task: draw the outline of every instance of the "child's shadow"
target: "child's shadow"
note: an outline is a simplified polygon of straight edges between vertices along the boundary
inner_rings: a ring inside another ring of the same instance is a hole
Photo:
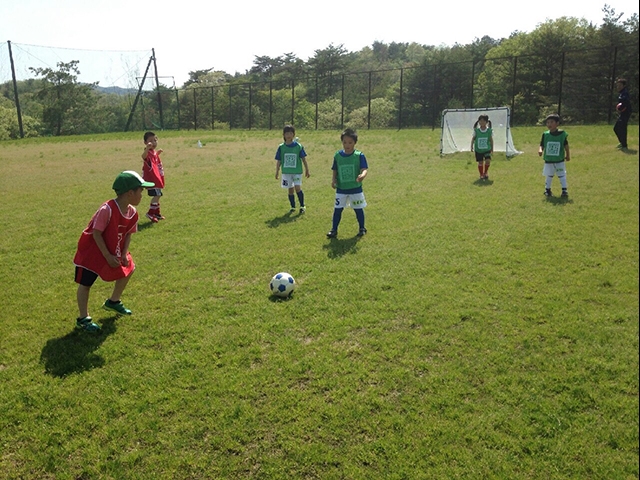
[[[493,180],[481,179],[476,179],[476,182],[475,180],[474,185],[481,187],[490,186],[494,184]]]
[[[573,199],[572,201],[569,197],[557,197],[552,196],[548,197],[545,197],[544,200],[545,201],[555,206],[562,206],[568,204],[573,203]]]
[[[64,377],[68,375],[102,367],[105,363],[103,358],[95,352],[106,339],[110,335],[116,332],[115,317],[105,319],[102,323],[102,330],[98,333],[93,333],[80,330],[74,330],[62,337],[48,340],[42,350],[40,360],[45,365],[45,373],[57,377]]]
[[[144,230],[153,226],[154,224],[154,223],[150,221],[148,222],[138,222],[138,226],[137,227],[139,232],[143,231]]]
[[[295,215],[291,213],[287,213],[287,214],[274,218],[265,222],[269,228],[276,228],[283,224],[294,222],[301,216],[299,215]]]
[[[332,259],[341,257],[348,253],[353,254],[357,253],[358,249],[357,244],[361,237],[355,236],[351,238],[345,239],[331,238],[329,244],[323,245],[323,249],[328,250],[328,257]]]

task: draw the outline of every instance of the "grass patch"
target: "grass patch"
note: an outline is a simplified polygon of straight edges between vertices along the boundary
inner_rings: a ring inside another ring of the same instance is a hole
[[[90,313],[104,328],[99,337],[73,331],[76,308],[72,260],[78,237],[99,205],[112,196],[111,184],[119,170],[141,169],[142,133],[3,143],[0,153],[1,283],[5,292],[0,324],[0,478],[391,478],[488,478],[492,479],[638,478],[638,154],[618,152],[610,126],[568,126],[573,160],[568,164],[569,200],[543,198],[542,162],[536,154],[542,128],[513,128],[514,144],[525,153],[510,160],[495,154],[488,182],[479,182],[471,153],[439,158],[439,131],[361,131],[358,147],[366,153],[371,169],[365,184],[368,235],[358,240],[355,214],[345,210],[338,240],[326,240],[332,216],[331,159],[340,144],[338,132],[297,132],[308,152],[312,177],[303,181],[308,213],[289,216],[286,194],[274,178],[274,154],[281,137],[278,132],[159,132],[167,180],[162,209],[168,220],[152,226],[143,218],[130,248],[138,267],[122,299],[135,312],[131,318],[115,318],[98,308],[112,286],[99,280],[91,291]],[[293,297],[284,301],[269,297],[268,281],[278,270],[292,273],[299,284]],[[629,138],[638,138],[638,126],[631,126]]]

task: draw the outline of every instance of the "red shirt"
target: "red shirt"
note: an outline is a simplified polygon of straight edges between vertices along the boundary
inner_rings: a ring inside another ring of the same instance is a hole
[[[108,250],[121,260],[123,255],[122,246],[126,235],[137,231],[138,214],[135,208],[130,205],[126,213],[122,213],[116,201],[112,199],[102,205],[94,215],[78,241],[78,247],[74,259],[74,264],[98,274],[105,281],[112,281],[129,276],[135,270],[135,265],[129,252],[124,252],[129,262],[128,266],[121,265],[115,268],[110,266],[97,245],[93,236],[93,230],[101,231]]]
[[[163,166],[158,153],[153,149],[147,151],[147,156],[143,163],[143,179],[146,181],[152,182],[156,185],[152,188],[164,188],[165,181],[164,180],[164,173]]]

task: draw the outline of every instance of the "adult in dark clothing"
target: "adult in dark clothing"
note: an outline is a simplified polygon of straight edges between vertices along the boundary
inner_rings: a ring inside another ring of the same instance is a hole
[[[629,120],[632,113],[632,107],[626,79],[622,78],[618,78],[616,82],[616,88],[618,92],[618,99],[616,107],[618,114],[618,118],[613,129],[619,141],[618,149],[628,149],[627,136],[627,129]]]

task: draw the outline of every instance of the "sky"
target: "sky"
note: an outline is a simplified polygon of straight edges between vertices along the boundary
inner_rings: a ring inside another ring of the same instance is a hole
[[[252,67],[256,56],[278,57],[290,52],[305,61],[330,45],[339,46],[352,53],[376,42],[414,42],[424,45],[464,45],[486,35],[495,39],[505,38],[515,31],[532,32],[539,24],[564,16],[580,18],[601,26],[605,3],[626,19],[639,12],[637,0],[566,0],[559,2],[546,2],[495,0],[488,2],[453,0],[430,4],[413,0],[400,0],[377,4],[371,0],[279,2],[248,0],[191,1],[185,4],[164,1],[114,0],[99,2],[92,0],[0,0],[0,83],[9,71],[6,51],[9,40],[22,65],[30,58],[37,59],[53,69],[57,63],[40,53],[25,53],[22,45],[116,52],[136,51],[143,71],[153,48],[155,52],[159,76],[172,79],[179,88],[189,77],[189,72],[211,68],[232,74],[243,73]],[[100,59],[104,55],[87,53],[85,57]],[[80,59],[80,70],[90,68]]]

